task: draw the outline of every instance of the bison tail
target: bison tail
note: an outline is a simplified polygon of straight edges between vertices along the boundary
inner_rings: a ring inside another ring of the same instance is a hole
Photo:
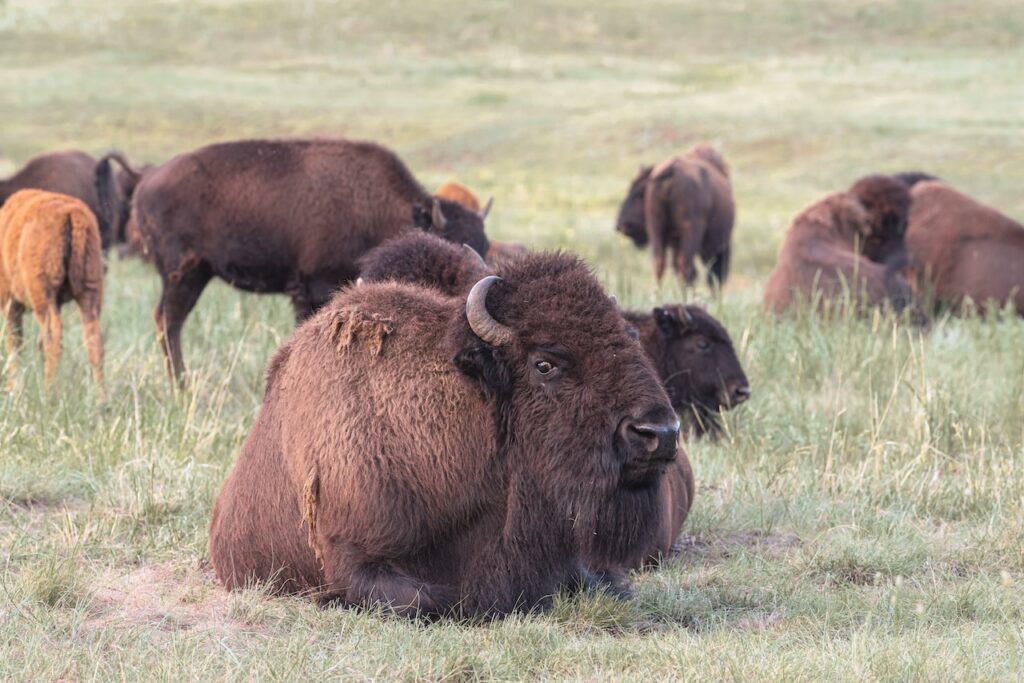
[[[97,162],[94,174],[94,183],[99,203],[100,215],[97,217],[102,228],[104,245],[108,245],[115,241],[124,241],[124,235],[109,234],[112,230],[122,231],[123,227],[120,220],[123,208],[119,196],[117,184],[112,162],[116,162],[136,183],[141,177],[141,173],[132,167],[121,153],[117,151],[110,151]]]
[[[67,277],[72,296],[77,300],[85,293],[91,290],[96,291],[102,288],[103,267],[102,262],[102,248],[96,219],[87,212],[80,210],[73,210],[68,213],[65,224],[65,259]]]

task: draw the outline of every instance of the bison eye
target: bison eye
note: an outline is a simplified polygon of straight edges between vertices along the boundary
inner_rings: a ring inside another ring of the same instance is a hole
[[[538,372],[543,376],[548,376],[555,370],[555,366],[549,362],[545,360],[540,360],[535,363],[535,367]]]
[[[710,349],[710,342],[703,338],[699,338],[696,343],[697,348],[702,351],[706,351]]]

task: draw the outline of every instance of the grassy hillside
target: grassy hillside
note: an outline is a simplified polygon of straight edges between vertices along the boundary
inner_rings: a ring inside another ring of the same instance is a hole
[[[560,601],[552,614],[524,616],[485,626],[411,624],[385,615],[319,610],[303,601],[221,592],[206,563],[206,527],[212,501],[259,407],[264,362],[293,327],[286,299],[242,294],[218,283],[208,289],[185,327],[185,355],[197,381],[185,395],[170,395],[150,315],[160,287],[152,270],[139,262],[111,262],[103,317],[110,402],[96,406],[74,307],[65,308],[65,352],[56,395],[44,395],[32,320],[18,390],[0,398],[0,674],[4,679],[181,678],[621,679],[640,675],[694,679],[1018,679],[1024,670],[1024,323],[1017,319],[941,319],[923,336],[883,318],[838,321],[764,316],[758,302],[788,219],[806,204],[870,171],[928,170],[1016,217],[1024,219],[1024,12],[1011,0],[637,2],[430,2],[6,0],[0,6],[0,170],[4,176],[37,152],[74,146],[97,154],[114,146],[140,161],[157,162],[208,142],[249,136],[338,135],[375,139],[398,150],[428,187],[454,177],[497,199],[487,229],[496,238],[579,251],[627,307],[688,298],[705,302],[729,327],[754,387],[754,399],[728,417],[725,438],[688,445],[700,486],[680,558],[637,578],[638,599],[625,605],[600,596]],[[732,279],[720,299],[652,282],[649,259],[613,231],[614,215],[636,168],[706,139],[720,146],[732,166],[739,209]]]

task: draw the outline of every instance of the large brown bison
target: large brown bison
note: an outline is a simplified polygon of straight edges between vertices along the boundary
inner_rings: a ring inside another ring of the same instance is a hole
[[[296,331],[270,362],[264,405],[213,508],[209,552],[218,577],[229,588],[270,580],[280,592],[315,591],[320,601],[362,606],[385,603],[404,613],[501,614],[548,604],[561,586],[588,585],[593,579],[581,557],[598,566],[626,566],[640,561],[660,529],[659,484],[663,470],[675,458],[679,423],[654,372],[617,309],[583,263],[567,255],[538,253],[479,281],[466,296],[452,297],[418,286],[389,282],[346,288]]]
[[[323,305],[337,287],[357,277],[357,258],[384,240],[417,226],[486,255],[488,247],[481,216],[457,203],[429,196],[395,154],[376,144],[338,139],[308,139],[304,140],[251,140],[212,145],[177,157],[145,173],[135,192],[131,212],[147,251],[161,275],[163,289],[155,314],[172,375],[182,379],[184,369],[180,343],[181,326],[209,281],[215,276],[242,290],[261,293],[285,293],[290,296],[299,322]]]
[[[107,248],[115,240],[110,227],[103,214],[95,186],[94,178],[97,167],[97,161],[87,153],[76,150],[66,150],[43,154],[30,159],[19,171],[9,178],[0,181],[0,206],[15,192],[24,189],[40,189],[63,194],[77,198],[84,202],[97,218],[103,247]]]
[[[8,386],[14,386],[16,361],[22,340],[22,319],[26,308],[31,308],[40,326],[45,363],[45,380],[47,387],[52,384],[62,350],[61,306],[73,298],[79,306],[88,356],[97,384],[102,392],[103,372],[103,347],[99,321],[102,302],[103,278],[102,246],[96,218],[83,201],[67,195],[39,190],[21,190],[10,197],[0,209],[0,307],[5,313],[7,324]]]
[[[687,284],[692,284],[696,278],[695,257],[699,256],[708,269],[708,285],[723,284],[728,276],[731,235],[736,214],[728,168],[720,153],[708,145],[699,145],[685,154],[667,159],[655,167],[642,167],[620,208],[616,229],[629,237],[639,248],[651,244],[656,278],[660,281],[665,269],[666,250],[671,256],[671,262],[677,274],[682,276]]]
[[[863,180],[848,192],[831,194],[813,203],[794,218],[789,227],[775,267],[767,283],[764,298],[765,308],[781,313],[798,301],[811,301],[820,293],[822,306],[828,301],[841,300],[847,292],[858,310],[889,302],[897,312],[914,303],[910,285],[899,271],[906,263],[903,241],[909,195],[905,184],[886,176],[873,176]]]
[[[906,237],[907,249],[912,260],[921,266],[925,286],[939,303],[958,306],[968,299],[978,306],[994,301],[999,307],[1010,303],[1020,315],[1024,315],[1024,225],[962,193],[945,183],[932,181],[916,183],[911,190],[912,201]]]

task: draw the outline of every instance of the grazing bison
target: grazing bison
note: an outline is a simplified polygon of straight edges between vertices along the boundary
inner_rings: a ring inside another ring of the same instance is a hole
[[[500,614],[549,604],[560,587],[593,581],[581,557],[604,566],[625,566],[642,558],[660,529],[658,492],[662,472],[676,456],[679,423],[650,365],[613,304],[585,265],[567,254],[534,254],[477,283],[466,296],[450,297],[419,286],[390,282],[346,288],[300,328],[271,360],[263,408],[213,509],[209,552],[219,579],[229,588],[272,579],[281,592],[316,591],[320,600],[352,605],[388,604],[405,613]]]
[[[664,273],[666,249],[671,255],[673,268],[689,284],[693,284],[697,273],[694,262],[697,254],[708,268],[708,284],[724,283],[728,274],[731,235],[734,222],[735,210],[728,167],[720,154],[709,145],[700,145],[685,154],[667,159],[655,167],[642,167],[620,208],[616,229],[631,238],[639,248],[651,244],[656,278],[660,281]]]
[[[37,189],[60,193],[77,198],[84,202],[97,218],[104,250],[114,241],[109,224],[104,219],[94,181],[97,162],[92,156],[78,150],[67,150],[42,154],[31,159],[17,173],[5,180],[0,180],[0,205],[16,192],[23,189]]]
[[[182,155],[144,174],[135,191],[131,212],[147,251],[161,275],[163,289],[155,314],[172,375],[181,379],[184,371],[180,343],[181,327],[209,280],[217,276],[241,290],[262,293],[288,293],[300,322],[324,304],[337,287],[357,277],[357,258],[380,242],[417,226],[457,243],[466,243],[483,256],[489,250],[481,216],[457,203],[429,196],[395,154],[376,144],[338,139],[252,140],[213,145]]]
[[[41,328],[41,339],[45,361],[45,381],[48,387],[54,378],[62,347],[62,327],[59,307],[72,298],[78,303],[82,319],[85,343],[96,382],[102,391],[103,373],[103,347],[99,320],[102,301],[103,275],[102,248],[97,220],[83,201],[67,195],[38,190],[21,190],[10,197],[0,210],[0,306],[5,312],[7,324],[8,384],[13,388],[16,359],[22,340],[22,317],[27,306],[31,308]]]
[[[795,217],[789,227],[775,267],[767,283],[764,298],[765,308],[780,313],[799,300],[813,300],[815,291],[820,292],[823,306],[827,300],[841,299],[847,290],[858,309],[890,303],[897,312],[913,303],[911,287],[898,270],[905,265],[902,228],[906,223],[905,215],[891,218],[892,207],[909,203],[895,198],[898,194],[907,195],[906,186],[890,178],[875,176],[870,182],[878,187],[872,188],[866,183],[857,188],[859,195],[849,192],[831,194],[815,202]],[[892,204],[877,204],[875,213],[869,212],[858,196],[888,197]],[[886,264],[873,261],[864,254],[865,249],[877,258],[886,257]]]
[[[958,306],[968,299],[978,305],[993,301],[1002,306],[1010,303],[1020,315],[1024,315],[1024,226],[998,211],[977,201],[942,182],[920,182],[911,191],[912,200],[906,237],[907,249],[912,259],[923,267],[924,284],[939,303]]]

